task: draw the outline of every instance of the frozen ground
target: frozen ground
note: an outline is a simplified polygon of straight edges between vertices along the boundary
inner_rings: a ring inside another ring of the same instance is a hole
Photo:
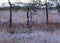
[[[23,23],[27,22],[27,18],[26,15],[27,11],[17,10],[19,11],[13,11],[12,14],[13,16],[12,17],[13,23]],[[45,9],[40,9],[39,11],[38,9],[36,13],[35,11],[36,15],[33,16],[33,21],[35,21],[39,23],[44,22],[46,22],[46,13]],[[59,12],[55,9],[53,10],[49,10],[49,12],[48,16],[49,22],[55,22],[53,23],[60,22],[60,13],[57,13]],[[0,17],[1,21],[2,22],[8,22],[9,20],[9,10],[1,10],[0,13],[1,19]]]
[[[53,32],[51,32],[47,31],[49,32],[43,31],[35,31],[31,33],[19,33],[21,34],[17,33],[18,34],[14,33],[16,34],[11,34],[3,32],[0,32],[0,43],[60,43],[60,30],[56,30]]]
[[[17,11],[13,11],[13,19],[12,17],[13,21],[13,27],[10,28],[8,24],[9,23],[5,23],[3,22],[8,22],[9,20],[9,10],[5,10],[3,11],[4,10],[0,11],[1,19],[2,23],[0,29],[0,43],[60,43],[60,16],[58,12],[56,11],[58,10],[49,10],[49,22],[52,22],[47,25],[45,22],[46,22],[46,17],[45,10],[41,10],[37,11],[36,15],[37,14],[38,15],[33,16],[33,25],[32,23],[33,26],[32,31],[33,29],[32,33],[28,33],[28,29],[26,24],[27,20],[26,15],[26,11],[20,11],[22,10]],[[10,33],[13,32],[13,34]]]

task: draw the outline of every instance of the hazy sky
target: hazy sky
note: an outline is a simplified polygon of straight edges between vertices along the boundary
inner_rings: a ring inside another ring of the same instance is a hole
[[[24,2],[30,2],[30,0],[9,0],[13,3],[14,2],[19,2],[17,1]],[[0,0],[0,3],[8,2],[8,0]]]
[[[0,0],[0,3],[8,2],[8,0]],[[17,0],[10,0],[11,2],[15,2]]]
[[[19,2],[17,1],[24,2],[31,2],[33,0],[9,0],[13,3],[14,2]],[[8,2],[8,0],[0,0],[0,3]],[[44,2],[45,0],[41,0],[41,2]],[[47,0],[48,1],[50,0]]]

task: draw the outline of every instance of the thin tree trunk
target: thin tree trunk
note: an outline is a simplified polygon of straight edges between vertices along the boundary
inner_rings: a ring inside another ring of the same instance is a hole
[[[12,27],[12,7],[10,7],[10,27]]]
[[[29,7],[27,7],[27,25],[29,29]]]
[[[32,15],[30,14],[29,13],[30,8],[28,6],[27,10],[28,8],[27,15],[27,25],[29,29],[29,33],[31,33],[32,29]]]
[[[46,19],[48,25],[48,6],[46,2]]]
[[[59,13],[60,13],[59,6],[59,2],[57,8]]]
[[[11,2],[9,2],[10,8],[10,17],[9,22],[9,26],[12,27],[12,9]]]

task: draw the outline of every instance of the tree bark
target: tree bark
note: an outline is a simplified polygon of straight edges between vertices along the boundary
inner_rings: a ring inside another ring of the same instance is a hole
[[[27,10],[28,8],[27,13],[27,25],[29,29],[29,33],[31,33],[32,29],[32,15],[30,11],[29,13],[30,9],[28,6]]]
[[[46,19],[48,25],[48,6],[46,2]]]
[[[60,13],[59,6],[60,8],[59,4],[59,2],[57,8],[59,13]]]
[[[12,9],[11,2],[9,2],[10,8],[10,17],[9,22],[9,26],[12,27]]]
[[[29,7],[27,7],[27,25],[29,29]]]

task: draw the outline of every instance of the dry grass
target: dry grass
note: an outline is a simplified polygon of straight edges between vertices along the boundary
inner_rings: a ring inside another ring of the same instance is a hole
[[[41,23],[33,22],[32,24],[32,28],[34,28],[34,30],[38,30],[41,31],[39,30],[46,31],[53,31],[59,29],[60,29],[60,23],[51,23],[45,24],[47,23]],[[15,30],[20,30],[22,33],[22,31],[27,30],[28,32],[28,29],[26,23],[13,23],[13,26],[11,27],[9,27],[9,23],[2,23],[0,27],[0,32],[2,30],[6,30],[8,32],[17,31]]]
[[[18,33],[20,30],[20,33],[25,32],[26,32],[27,34],[28,30],[26,23],[13,23],[13,26],[11,27],[9,27],[9,23],[2,23],[0,27],[0,31],[1,31],[5,30],[6,32],[7,34],[7,32],[10,33],[15,34],[13,33]],[[34,29],[34,30],[43,31],[54,32],[55,30],[59,30],[60,28],[60,23],[51,23],[45,24],[47,23],[41,23],[33,22],[32,25]],[[21,42],[16,39],[8,39],[10,40],[5,39],[1,39],[0,43],[19,43]],[[30,42],[30,38],[29,40],[27,39],[24,40],[27,42],[34,43],[33,42],[33,38],[31,41],[32,42]],[[23,40],[22,43],[25,43]],[[37,43],[39,42],[38,40]],[[49,34],[51,34],[50,32]],[[16,30],[17,30],[17,31],[16,32]]]

